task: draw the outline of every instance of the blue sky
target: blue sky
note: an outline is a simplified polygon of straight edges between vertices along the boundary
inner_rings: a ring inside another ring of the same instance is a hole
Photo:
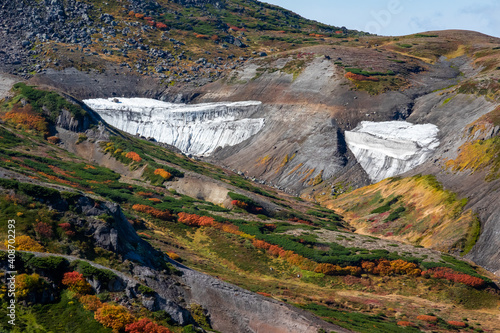
[[[345,26],[350,29],[360,30],[378,34],[396,36],[434,30],[456,29],[473,30],[500,38],[500,0],[422,0],[418,1],[400,0],[346,0],[342,1],[336,0],[262,0],[265,2],[277,5],[297,13],[306,18],[337,26]]]

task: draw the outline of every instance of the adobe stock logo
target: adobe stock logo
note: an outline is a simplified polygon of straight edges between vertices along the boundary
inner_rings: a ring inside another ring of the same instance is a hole
[[[383,28],[385,28],[391,24],[393,16],[402,13],[403,9],[401,5],[401,0],[390,0],[387,4],[386,9],[375,11],[369,12],[374,20],[368,22],[365,27],[365,31],[376,34],[380,34]]]

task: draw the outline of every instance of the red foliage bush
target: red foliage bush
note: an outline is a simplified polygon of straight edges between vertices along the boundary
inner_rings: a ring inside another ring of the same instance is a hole
[[[164,220],[169,220],[173,219],[171,214],[168,210],[164,210],[164,211],[145,205],[140,204],[136,204],[132,206],[133,210],[147,214],[159,219]]]
[[[74,271],[72,272],[66,272],[63,277],[62,284],[68,287],[69,290],[82,294],[84,294],[88,293],[92,291],[92,289],[90,285],[85,279],[81,273]]]
[[[167,25],[163,23],[159,22],[156,22],[156,27],[161,30],[163,30],[167,29]]]
[[[44,238],[51,239],[53,236],[53,232],[52,227],[48,224],[44,222],[38,222],[35,226],[35,230],[38,235],[42,238]]]
[[[249,206],[247,203],[237,200],[232,200],[231,204],[234,206],[247,210]]]
[[[66,222],[67,223],[63,223],[59,224],[59,228],[60,226],[64,231],[66,235],[71,237],[75,235],[76,234],[72,229],[72,228],[71,224]]]
[[[478,288],[484,286],[486,282],[483,279],[466,274],[457,272],[450,268],[442,267],[436,267],[421,273],[424,274],[428,274],[435,278],[442,278],[450,281],[457,282],[467,285],[474,288]]]
[[[169,329],[163,326],[157,324],[153,322],[149,319],[148,318],[144,318],[140,320],[130,324],[126,325],[125,330],[125,332],[130,333],[172,333]]]

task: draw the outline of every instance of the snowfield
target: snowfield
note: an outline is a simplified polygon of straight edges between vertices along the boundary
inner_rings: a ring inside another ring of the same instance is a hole
[[[354,130],[345,132],[346,142],[349,148],[353,153],[360,164],[374,182],[406,172],[425,162],[432,153],[439,145],[439,141],[437,137],[439,130],[434,124],[413,124],[403,121],[371,122],[367,121],[363,121]]]
[[[249,118],[260,106],[262,102],[256,101],[186,104],[170,103],[152,99],[142,98],[109,98],[107,99],[89,99],[82,101],[88,106],[98,113],[107,123],[121,130],[134,135],[138,134],[147,137],[152,137],[158,141],[170,144],[178,148],[184,153],[201,156],[210,154],[219,147],[235,145],[249,138],[261,130],[264,126],[264,118]]]

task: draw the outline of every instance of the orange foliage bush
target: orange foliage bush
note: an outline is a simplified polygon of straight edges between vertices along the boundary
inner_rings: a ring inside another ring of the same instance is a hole
[[[209,36],[208,35],[198,34],[196,33],[194,34],[195,38],[204,39],[209,39]]]
[[[204,216],[199,216],[195,214],[190,214],[182,212],[178,213],[178,222],[186,224],[192,226],[214,226],[219,222],[216,222],[213,218]]]
[[[442,267],[436,267],[421,273],[424,274],[428,274],[435,278],[442,278],[450,281],[457,282],[467,285],[474,288],[478,288],[484,286],[486,282],[483,279],[466,274],[462,273],[458,273],[453,270],[454,269]]]
[[[95,311],[103,306],[103,304],[97,296],[93,295],[84,295],[79,298],[79,302],[83,304],[84,309],[95,312]]]
[[[163,220],[169,220],[173,217],[172,216],[168,210],[164,210],[164,211],[145,205],[140,204],[136,204],[131,207],[136,211],[141,212]]]
[[[74,271],[72,272],[68,272],[64,273],[62,284],[68,287],[68,289],[74,292],[81,294],[86,294],[91,292],[92,291],[92,287],[90,285],[86,280],[81,273]]]
[[[144,18],[145,15],[140,13],[136,13],[135,16],[136,18],[140,19]]]
[[[343,76],[346,78],[351,80],[360,81],[379,81],[379,79],[375,77],[371,76],[366,76],[358,74],[352,73],[353,72],[348,72]]]
[[[365,272],[377,275],[384,276],[399,274],[413,276],[419,276],[421,273],[421,271],[416,264],[399,259],[397,260],[391,261],[384,259],[380,259],[375,262],[362,262],[361,267]]]
[[[361,270],[362,271],[360,267],[350,266],[342,267],[340,266],[327,263],[321,263],[316,266],[317,267],[313,270],[318,273],[322,273],[326,275],[357,275],[361,274]]]
[[[171,178],[173,176],[169,172],[163,169],[156,169],[154,172],[155,175],[159,175],[165,179],[167,180]]]
[[[167,254],[169,257],[170,258],[174,260],[179,260],[180,258],[181,257],[177,254],[173,252],[167,252]]]
[[[140,191],[136,193],[138,195],[144,197],[149,197],[153,196],[153,193],[149,192],[146,192]]]
[[[135,12],[133,11],[129,11],[128,16],[132,17],[135,16]]]
[[[271,244],[268,243],[264,241],[256,239],[253,239],[252,241],[252,245],[257,248],[267,250],[270,248]]]
[[[150,21],[153,20],[152,17],[151,17],[147,16],[149,17],[145,17],[142,19]]]
[[[135,318],[130,314],[126,308],[120,305],[112,305],[105,303],[101,308],[97,309],[94,316],[96,320],[105,326],[117,331],[122,330],[129,324],[133,322]]]
[[[272,295],[268,293],[262,292],[257,292],[257,294],[267,297],[271,297]]]
[[[137,153],[133,152],[129,152],[124,156],[127,158],[131,159],[135,162],[141,162],[142,160],[142,159]]]
[[[52,144],[56,144],[60,142],[61,141],[59,137],[55,136],[49,136],[48,138],[47,136],[47,141]]]
[[[148,198],[149,201],[156,203],[161,203],[162,201],[160,199],[156,198]]]
[[[28,236],[26,235],[16,236],[16,241],[15,245],[17,250],[23,251],[27,251],[44,252],[44,247],[40,244]],[[7,248],[9,244],[7,240],[4,243],[5,247]]]
[[[466,323],[458,321],[448,321],[447,323],[454,326],[461,327],[466,327],[467,325]]]
[[[149,319],[147,318],[143,318],[143,319],[127,325],[125,328],[125,332],[130,333],[172,333],[169,329],[163,326],[157,324],[153,322]]]
[[[418,317],[417,315],[417,320],[419,320],[429,322],[434,322],[438,320],[439,319],[435,316],[427,315],[419,315]]]
[[[48,134],[48,125],[45,118],[35,113],[29,104],[23,107],[16,105],[12,108],[12,110],[6,113],[3,118],[7,121],[9,121],[15,124],[18,124],[22,126],[26,129],[32,129],[40,132],[44,134]]]
[[[399,326],[407,327],[412,326],[414,326],[414,324],[410,322],[406,321],[398,321],[397,324]]]

